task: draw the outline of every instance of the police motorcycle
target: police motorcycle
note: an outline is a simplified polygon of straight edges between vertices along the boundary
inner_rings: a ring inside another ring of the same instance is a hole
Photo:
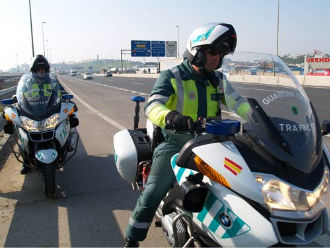
[[[13,153],[18,161],[31,168],[36,168],[42,175],[44,187],[44,192],[48,198],[54,198],[56,191],[56,182],[55,178],[56,170],[62,167],[75,153],[77,148],[79,137],[78,133],[74,129],[79,123],[77,116],[77,107],[71,100],[74,95],[62,94],[57,79],[53,76],[48,74],[38,78],[29,74],[24,74],[20,80],[17,87],[16,94],[10,99],[2,100],[2,104],[10,105],[4,108],[3,117],[7,120],[4,128],[4,132],[12,135],[9,143]],[[18,148],[18,151],[14,149],[16,144]]]
[[[223,69],[235,89],[246,98],[250,108],[245,119],[241,118],[232,110],[223,110],[222,120],[202,120],[196,123],[193,138],[184,145],[180,152],[172,157],[171,164],[177,182],[160,204],[156,213],[168,242],[172,247],[213,246],[246,246],[265,247],[283,245],[305,245],[325,234],[330,235],[329,217],[327,209],[330,199],[329,169],[330,163],[330,156],[322,137],[330,132],[330,121],[324,121],[321,126],[313,106],[300,84],[280,58],[271,55],[247,53],[236,53],[225,58]],[[153,140],[150,122],[146,128],[137,128],[139,104],[145,100],[139,96],[131,99],[137,102],[133,130],[128,129],[122,130],[114,135],[115,160],[117,169],[122,178],[133,184],[134,189],[142,190],[151,162],[152,153],[150,148]],[[246,70],[253,67],[258,73],[247,75]]]

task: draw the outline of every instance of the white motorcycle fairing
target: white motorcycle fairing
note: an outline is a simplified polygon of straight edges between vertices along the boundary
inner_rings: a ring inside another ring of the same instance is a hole
[[[5,115],[6,115],[8,119],[9,118],[11,122],[20,127],[22,124],[17,111],[16,107],[12,106],[13,107],[7,108],[4,109]]]
[[[18,129],[18,139],[19,137],[18,142],[19,146],[25,151],[27,150],[29,139],[28,135],[24,129],[20,127],[16,128]]]
[[[56,136],[56,138],[59,142],[62,148],[64,146],[68,138],[70,131],[70,124],[68,119],[67,119],[63,121],[62,121],[60,125],[56,128],[55,138]]]
[[[247,164],[234,144],[230,141],[226,142],[218,143],[213,143],[196,147],[192,151],[211,167],[225,177],[231,186],[234,191],[239,192],[243,195],[255,201],[260,203],[264,203],[264,200]]]
[[[204,177],[203,181],[209,190],[209,193],[207,197],[202,211],[198,213],[193,213],[193,221],[212,238],[222,245],[229,246],[246,246],[246,244],[254,244],[254,246],[269,246],[279,243],[271,223],[267,220],[248,203],[232,191]],[[175,163],[178,154],[173,156],[171,162],[174,173],[179,184],[182,184],[190,174],[196,174],[197,172],[192,170],[178,167]]]

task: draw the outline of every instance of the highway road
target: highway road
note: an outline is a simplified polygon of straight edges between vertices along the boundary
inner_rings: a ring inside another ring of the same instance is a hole
[[[84,80],[79,77],[60,76],[66,89],[75,95],[74,100],[79,107],[78,115],[80,122],[78,129],[80,140],[77,153],[57,175],[59,187],[56,200],[47,200],[43,193],[41,177],[37,172],[32,172],[25,176],[19,174],[21,167],[12,154],[6,154],[5,159],[0,159],[0,246],[72,246],[115,247],[122,246],[124,233],[130,213],[134,206],[139,193],[131,190],[130,184],[121,179],[114,165],[112,136],[120,129],[133,127],[134,104],[130,100],[130,96],[139,94],[147,97],[155,81],[154,79],[122,78],[115,77],[111,78],[96,77],[92,80]],[[306,88],[307,92],[310,96],[322,120],[330,118],[329,99],[330,89]],[[145,247],[169,247],[160,228],[152,225],[147,238],[141,245]],[[309,246],[325,246],[330,243],[329,236],[324,236]],[[141,111],[140,120],[140,126],[145,126],[145,118]],[[326,137],[328,148],[330,143]]]

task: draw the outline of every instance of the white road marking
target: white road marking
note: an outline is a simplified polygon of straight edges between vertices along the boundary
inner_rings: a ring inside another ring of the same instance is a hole
[[[86,81],[79,79],[75,79],[81,81],[82,81],[82,82],[91,84],[96,85],[102,86],[115,89],[118,90],[124,91],[126,92],[130,92],[135,94],[139,94],[144,96],[148,96],[150,95],[145,93],[132,90],[130,90],[123,88],[107,85],[99,83],[96,83],[94,80],[93,83],[88,81]]]
[[[76,94],[61,80],[61,84],[63,84],[70,93],[74,95],[74,97],[80,101],[86,107],[105,121],[111,125],[119,129],[120,130],[126,129],[127,128],[123,126],[114,120],[110,118],[93,107],[83,100]]]
[[[68,212],[66,207],[58,206],[58,220],[59,218],[58,225],[58,245],[59,247],[70,246],[71,244],[70,233],[68,216]]]
[[[141,85],[145,85],[142,83],[133,82],[132,84]]]

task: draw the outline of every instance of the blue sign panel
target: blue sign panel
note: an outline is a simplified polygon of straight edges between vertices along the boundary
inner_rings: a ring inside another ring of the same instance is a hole
[[[134,57],[148,57],[151,55],[150,42],[151,41],[137,40],[131,40],[131,56]]]
[[[151,41],[151,51],[152,57],[165,57],[165,41]]]

